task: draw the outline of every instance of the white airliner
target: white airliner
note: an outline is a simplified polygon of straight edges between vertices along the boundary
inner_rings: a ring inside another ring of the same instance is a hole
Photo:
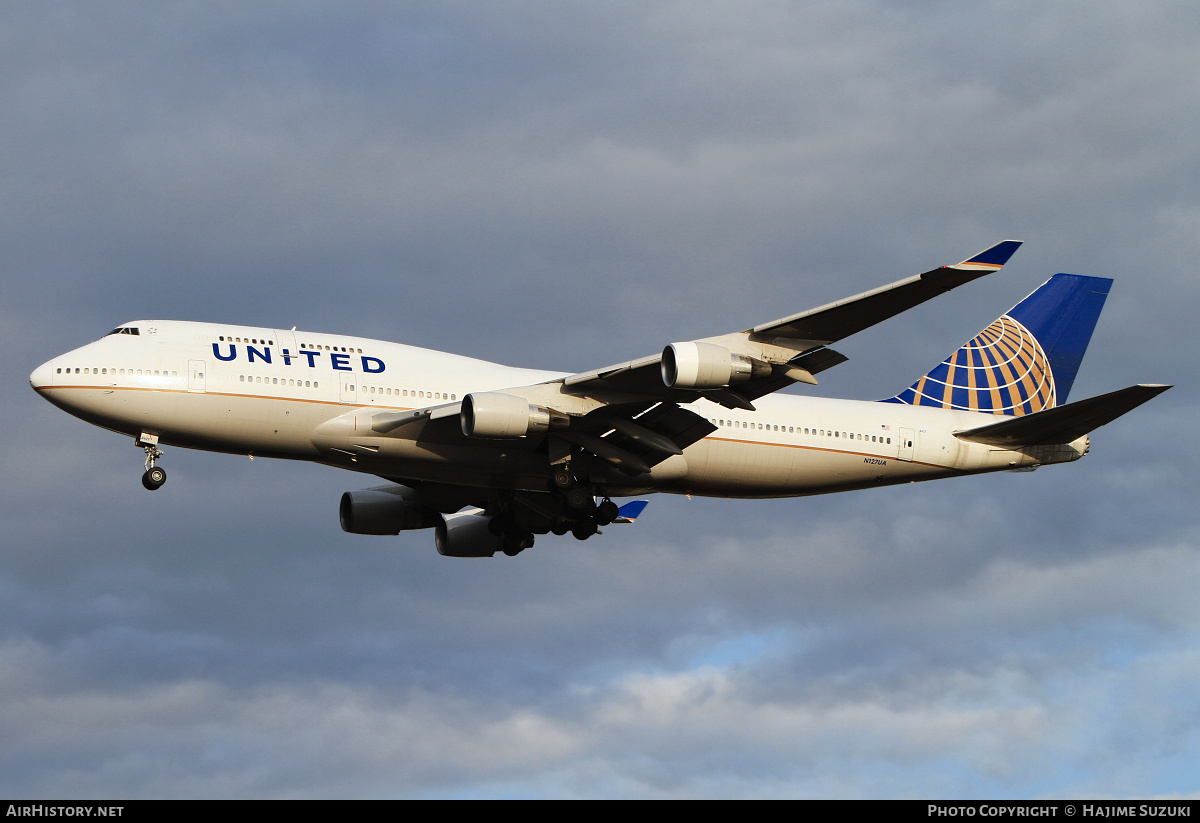
[[[851,401],[774,393],[847,360],[826,346],[1003,266],[1021,243],[1006,240],[957,265],[943,267],[834,303],[724,336],[668,344],[661,354],[576,374],[528,370],[400,344],[330,334],[181,321],[143,320],[124,324],[101,339],[41,364],[29,378],[36,392],[82,420],[131,437],[146,454],[143,484],[153,491],[165,482],[160,445],[312,461],[381,477],[391,484],[342,495],[339,518],[345,531],[361,534],[397,534],[404,529],[434,528],[439,553],[459,557],[515,555],[547,531],[586,539],[608,523],[633,521],[646,502],[618,506],[610,499],[659,492],[746,498],[801,496],[1077,460],[1089,451],[1089,433],[1170,387],[1143,384],[1064,405],[1112,280],[1058,273],[900,395],[881,401]]]

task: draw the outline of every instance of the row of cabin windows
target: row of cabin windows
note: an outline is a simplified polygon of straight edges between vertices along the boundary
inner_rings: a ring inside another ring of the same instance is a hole
[[[275,341],[271,340],[254,338],[247,338],[228,336],[220,336],[219,340],[223,342],[231,342],[248,343],[262,345],[273,345]]]
[[[254,376],[241,374],[238,381],[253,383],[302,387],[319,388],[319,381],[296,380],[286,378]]]
[[[299,349],[335,351],[354,353],[362,353],[362,348],[332,346],[306,343],[299,343]],[[221,342],[231,342],[272,345],[275,344],[273,340],[253,338],[246,338],[222,335],[218,337]]]
[[[307,349],[314,350],[337,351],[353,353],[362,353],[362,349],[352,347],[324,346],[317,344],[300,343],[298,347],[302,350]]]
[[[395,389],[387,387],[369,386],[359,386],[359,390],[364,393],[405,397],[423,399],[456,400],[456,394],[441,392],[424,391],[424,390]],[[355,391],[354,384],[347,384],[348,391]]]
[[[876,435],[866,435],[859,433],[850,433],[843,431],[828,430],[805,427],[781,426],[779,425],[720,419],[709,419],[713,424],[724,427],[744,428],[816,436],[821,436],[870,442],[891,444],[893,438]]]
[[[163,376],[178,377],[177,371],[141,369],[94,368],[59,368],[55,371],[59,374],[125,375],[134,376]]]
[[[456,394],[420,390],[394,389],[389,387],[367,386],[360,386],[359,390],[366,393],[392,396],[425,399],[456,400]],[[296,380],[248,375],[239,375],[239,382],[319,388],[319,381]],[[355,392],[355,384],[347,384],[347,389]]]

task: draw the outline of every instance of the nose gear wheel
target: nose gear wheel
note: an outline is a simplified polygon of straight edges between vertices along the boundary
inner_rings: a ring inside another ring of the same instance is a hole
[[[158,490],[166,481],[167,476],[165,470],[155,465],[158,458],[163,456],[164,452],[155,445],[143,445],[146,454],[145,465],[146,470],[142,477],[142,484],[148,490]]]

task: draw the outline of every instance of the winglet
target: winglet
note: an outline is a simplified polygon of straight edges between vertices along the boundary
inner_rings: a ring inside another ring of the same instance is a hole
[[[649,501],[643,500],[635,500],[621,506],[618,511],[618,518],[612,522],[616,523],[633,523],[646,507]]]
[[[1001,269],[1021,245],[1023,241],[1005,240],[956,265],[949,267],[954,269],[967,270],[995,271]]]

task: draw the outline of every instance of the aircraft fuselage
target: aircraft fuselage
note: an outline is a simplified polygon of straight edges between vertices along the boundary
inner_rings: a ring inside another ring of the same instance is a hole
[[[544,384],[546,393],[562,395],[561,373],[507,367],[490,362],[383,341],[324,334],[179,321],[135,321],[122,326],[139,332],[113,334],[42,364],[30,378],[36,390],[54,404],[91,423],[136,438],[152,433],[163,444],[222,452],[311,461],[388,478],[544,491],[550,466],[546,453],[531,448],[532,438],[492,439],[443,436],[431,421],[415,421],[383,434],[371,426],[378,413],[457,404],[470,392],[499,391],[512,386]],[[754,411],[730,409],[702,399],[686,406],[712,423],[716,430],[640,475],[611,472],[598,486],[612,496],[656,491],[730,497],[777,497],[815,494],[1073,460],[1087,452],[1087,436],[1068,445],[1011,450],[963,441],[952,434],[996,420],[993,415],[899,404],[776,394],[756,399]]]

